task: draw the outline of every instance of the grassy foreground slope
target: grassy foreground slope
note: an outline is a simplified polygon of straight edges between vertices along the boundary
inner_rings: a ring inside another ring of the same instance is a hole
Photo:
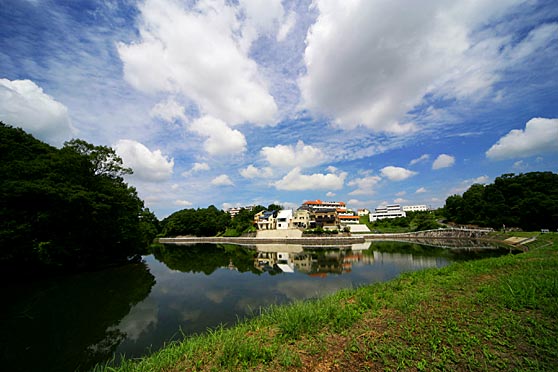
[[[274,370],[297,371],[472,370],[505,370],[558,371],[558,234],[540,235],[537,243],[528,253],[454,264],[442,269],[430,269],[404,275],[392,281],[339,292],[327,298],[269,309],[259,316],[230,329],[220,329],[201,336],[189,338],[180,343],[172,343],[166,348],[138,361],[125,360],[120,367],[101,366],[98,371],[207,371],[236,370],[263,371]]]

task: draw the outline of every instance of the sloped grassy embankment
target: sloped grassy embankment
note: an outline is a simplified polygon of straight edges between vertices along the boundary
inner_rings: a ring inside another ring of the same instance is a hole
[[[327,298],[268,309],[259,316],[229,329],[219,329],[175,343],[141,360],[125,360],[119,367],[97,366],[96,371],[199,371],[242,370],[326,371],[443,370],[505,370],[558,371],[558,234],[541,235],[528,253],[454,264],[443,269],[430,269],[403,275],[392,281],[339,292]]]

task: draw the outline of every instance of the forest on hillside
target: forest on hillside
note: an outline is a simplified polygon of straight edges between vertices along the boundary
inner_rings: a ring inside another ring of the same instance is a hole
[[[447,198],[444,207],[443,212],[447,220],[460,224],[471,224],[490,227],[497,229],[505,228],[518,228],[528,231],[547,229],[554,231],[558,230],[558,174],[550,172],[532,172],[518,175],[512,174],[504,174],[496,178],[494,183],[486,185],[474,184],[462,195],[453,195]]]
[[[17,271],[21,273],[29,273],[46,270],[79,270],[127,261],[139,257],[157,233],[157,220],[154,214],[147,209],[134,188],[127,185],[122,178],[132,170],[123,167],[122,161],[110,147],[93,145],[78,139],[66,142],[62,148],[58,149],[40,141],[21,129],[15,128],[0,122],[0,268],[4,271]]]

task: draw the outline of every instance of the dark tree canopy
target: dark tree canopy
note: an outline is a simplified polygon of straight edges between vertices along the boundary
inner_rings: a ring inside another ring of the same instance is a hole
[[[163,220],[161,224],[163,236],[194,235],[195,236],[215,236],[225,231],[230,222],[230,214],[218,209],[212,205],[206,208],[190,209],[179,210]]]
[[[61,149],[54,148],[36,139],[22,130],[0,123],[0,267],[20,266],[27,269],[46,268],[75,269],[103,265],[126,260],[140,253],[156,234],[155,216],[145,208],[135,189],[123,182],[122,175],[131,172],[122,166],[122,161],[111,148],[100,146],[95,146],[80,140],[71,140]]]
[[[550,172],[532,172],[518,175],[512,174],[505,174],[496,178],[493,184],[486,185],[476,184],[471,186],[463,195],[453,195],[447,198],[444,208],[445,217],[450,221],[462,224],[471,224],[500,228],[504,225],[510,227],[518,227],[525,230],[535,230],[546,228],[554,230],[558,229],[558,174]]]

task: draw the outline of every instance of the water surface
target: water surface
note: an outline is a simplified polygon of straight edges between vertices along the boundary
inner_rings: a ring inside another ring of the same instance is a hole
[[[3,366],[11,371],[61,371],[88,370],[97,363],[122,354],[132,357],[142,356],[163,346],[165,342],[205,331],[221,324],[229,326],[241,319],[257,314],[262,307],[327,295],[340,289],[389,280],[404,272],[434,267],[442,267],[464,256],[449,251],[407,243],[387,243],[358,244],[351,247],[303,247],[299,245],[264,245],[253,247],[205,244],[160,246],[141,263],[27,285],[8,285],[4,292],[8,305],[3,308],[0,344]]]

